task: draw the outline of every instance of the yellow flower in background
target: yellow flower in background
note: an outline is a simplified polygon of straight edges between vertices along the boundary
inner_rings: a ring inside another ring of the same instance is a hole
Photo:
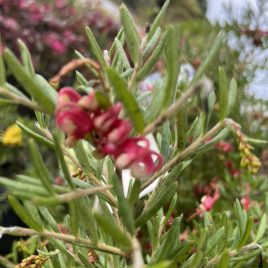
[[[3,134],[1,138],[2,143],[6,145],[13,146],[21,146],[22,144],[22,132],[20,128],[15,124],[13,124],[9,126]]]

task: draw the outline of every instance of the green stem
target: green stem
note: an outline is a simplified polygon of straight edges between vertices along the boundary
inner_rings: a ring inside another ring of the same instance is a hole
[[[66,234],[53,232],[45,230],[43,232],[39,232],[32,229],[19,227],[4,227],[0,226],[0,234],[2,235],[7,234],[15,236],[31,236],[36,235],[42,237],[49,238],[53,238],[61,240],[65,242],[77,244],[87,247],[91,249],[97,250],[108,253],[125,257],[127,254],[120,249],[119,248],[107,245],[108,244],[100,243],[94,244],[91,240],[82,238],[76,237],[75,236]]]

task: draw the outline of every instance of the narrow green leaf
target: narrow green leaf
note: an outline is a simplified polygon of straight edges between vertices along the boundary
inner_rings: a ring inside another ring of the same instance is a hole
[[[43,226],[43,222],[41,218],[38,210],[32,203],[33,202],[28,201],[24,200],[26,201],[23,201],[23,205],[25,209],[34,220],[36,222],[41,226]]]
[[[117,34],[116,38],[121,41],[122,47],[123,45],[124,42],[122,42],[124,39],[124,31],[122,27]],[[112,57],[115,53],[115,43],[114,41],[109,51],[109,55],[112,59]]]
[[[171,141],[171,134],[169,121],[167,121],[163,124],[162,129],[162,137],[160,151],[161,154],[164,158],[165,162],[169,159],[171,152],[171,145],[170,147]]]
[[[190,164],[192,160],[188,160],[180,163],[176,166],[173,169],[167,176],[158,183],[157,187],[150,197],[146,203],[145,207],[146,207],[157,202],[158,196],[159,195],[163,195],[163,192],[166,192],[166,188],[171,184],[177,180],[181,172]]]
[[[54,112],[55,102],[56,100],[51,98],[50,94],[44,90],[45,89],[39,87],[36,82],[27,72],[21,65],[14,55],[10,50],[6,49],[4,52],[4,58],[8,66],[17,80],[19,81],[24,88],[38,103],[38,104],[46,109],[48,113],[52,114]]]
[[[165,216],[164,220],[162,224],[162,226],[165,226],[168,221],[170,218],[176,206],[177,202],[177,195],[176,193],[172,199],[171,203]]]
[[[165,95],[165,93],[163,89],[164,85],[163,85],[164,83],[163,82],[159,82],[154,86],[153,95],[152,101],[150,107],[145,111],[145,115],[146,121],[151,122],[159,115],[162,110],[162,107],[163,99]]]
[[[124,70],[122,63],[120,61],[120,57],[119,52],[116,48],[115,41],[114,41],[111,49],[110,50],[110,58],[112,58],[111,67],[117,71],[117,72],[121,74]],[[122,28],[121,30],[122,32],[118,34],[116,38],[119,40],[121,46],[124,47],[125,39],[125,35]],[[111,53],[112,50],[114,50],[113,55]]]
[[[65,161],[61,145],[60,144],[57,136],[54,132],[53,136],[55,147],[55,151],[59,160],[62,171],[67,182],[72,189],[75,189],[75,187],[73,183],[72,178],[70,174],[69,170]]]
[[[240,241],[242,240],[245,233],[248,220],[248,216],[247,215],[243,210],[238,199],[237,199],[235,203],[235,210],[238,221],[237,231],[235,237],[234,242],[233,240],[232,248],[235,249],[239,246]]]
[[[216,95],[214,91],[214,90],[210,92],[208,96],[208,109],[206,121],[206,130],[208,129],[210,120],[214,110],[214,108],[216,101]]]
[[[35,77],[36,84],[37,84],[39,88],[43,90],[49,98],[49,99],[53,101],[54,105],[56,104],[57,100],[57,92],[42,75],[38,74],[36,74]]]
[[[181,225],[182,216],[175,218],[173,223],[171,227],[168,231],[164,242],[159,248],[156,253],[156,260],[154,261],[158,262],[167,258],[169,253],[177,246],[178,242],[178,238],[180,234],[180,223]]]
[[[162,19],[165,15],[170,2],[171,1],[167,0],[161,9],[154,21],[148,34],[148,40],[150,40],[152,38],[158,27],[159,26]]]
[[[238,250],[242,248],[247,242],[249,238],[251,230],[252,230],[253,224],[253,219],[252,217],[248,217],[247,224],[243,235],[241,239],[237,248]]]
[[[39,205],[38,209],[43,219],[53,230],[53,231],[58,232],[59,232],[58,224],[57,223],[53,216],[51,214],[48,208],[44,207],[40,207]]]
[[[23,64],[25,68],[31,77],[32,76],[34,79],[35,73],[30,53],[27,47],[24,42],[20,39],[19,38],[18,43],[19,47]]]
[[[193,130],[192,137],[193,140],[195,140],[200,137],[204,134],[205,120],[205,113],[203,112],[202,111],[198,118],[198,121],[197,121],[195,126]]]
[[[95,212],[94,215],[98,223],[106,233],[110,235],[114,240],[123,246],[127,248],[130,248],[131,246],[131,241],[130,241],[128,236],[127,233],[120,229],[118,225],[113,221],[113,219],[107,217],[106,215]]]
[[[124,196],[123,190],[118,177],[117,177],[115,173],[113,177],[113,182],[114,190],[116,194],[118,201],[118,208],[119,214],[121,217],[124,225],[131,235],[133,235],[135,231],[135,224],[133,212],[133,208],[130,206],[128,202]]]
[[[96,220],[93,214],[92,209],[92,203],[90,199],[86,197],[84,198],[79,200],[79,205],[78,205],[80,216],[85,227],[90,233],[91,235],[91,239],[93,243],[97,243],[98,241],[98,227],[96,223]]]
[[[6,82],[6,74],[5,67],[3,59],[3,53],[4,52],[0,51],[0,86],[4,86]],[[0,48],[1,46],[1,38],[0,40]]]
[[[204,258],[203,254],[204,255],[202,252],[197,252],[192,255],[190,264],[189,268],[196,268],[200,267],[200,264]]]
[[[70,226],[71,232],[72,235],[77,236],[78,234],[78,228],[79,222],[78,224],[79,219],[78,215],[79,211],[78,210],[78,206],[76,204],[76,200],[73,201],[68,203],[69,211]]]
[[[157,45],[153,51],[150,57],[145,61],[143,65],[139,70],[136,77],[136,80],[139,81],[143,80],[146,76],[148,76],[150,72],[153,68],[159,59],[162,53],[164,47],[166,36],[167,35],[163,35],[160,39]]]
[[[138,200],[141,186],[141,180],[135,180],[133,185],[129,194],[128,201],[130,205],[134,205]]]
[[[163,105],[166,107],[170,105],[174,99],[176,93],[178,76],[179,72],[179,58],[178,35],[174,27],[169,27],[167,31],[166,46],[166,55],[167,75],[165,89],[164,88],[165,93],[165,97],[163,101]]]
[[[136,225],[139,226],[140,226],[146,223],[146,221],[150,219],[163,205],[164,204],[172,198],[176,191],[177,186],[175,182],[173,182],[168,185],[161,191],[155,196],[154,201],[150,202],[150,203],[143,211],[138,217],[136,221]]]
[[[88,26],[85,30],[87,38],[91,47],[91,49],[93,53],[96,57],[98,61],[102,66],[103,68],[107,65],[106,64],[102,51],[99,46],[95,38],[93,33],[92,32]]]
[[[227,250],[222,254],[222,255],[219,263],[217,267],[218,268],[228,268],[229,266],[229,254]]]
[[[44,196],[48,196],[48,192],[40,184],[40,187],[35,185],[27,184],[2,177],[0,177],[0,185],[2,185],[10,190],[28,194],[29,198],[31,198],[37,195]]]
[[[123,104],[129,117],[131,120],[137,132],[141,133],[143,131],[144,127],[144,120],[142,114],[136,101],[134,96],[132,94],[128,89],[126,82],[119,76],[117,72],[110,68],[108,68],[107,71],[108,77],[117,97]]]
[[[200,119],[200,116],[197,116],[194,120],[189,129],[187,132],[187,136],[186,134],[187,139],[192,138],[193,133],[194,131],[197,127],[197,125]]]
[[[262,218],[261,218],[259,226],[257,232],[255,239],[255,243],[258,243],[265,233],[267,225],[267,217],[266,213],[264,214],[263,214]]]
[[[221,254],[225,249],[227,244],[228,236],[228,221],[226,213],[223,213],[222,217],[221,222],[224,226],[224,233],[220,243],[218,243],[217,248],[217,254]]]
[[[76,79],[80,85],[84,86],[88,86],[89,83],[88,82],[84,76],[78,71],[76,71]]]
[[[229,115],[232,111],[235,105],[237,96],[237,83],[235,79],[232,79],[229,86],[228,96],[228,100],[227,115]]]
[[[19,174],[20,175],[16,175],[16,179],[20,182],[26,184],[38,186],[43,188],[42,182],[37,178]],[[54,188],[56,192],[61,194],[63,193],[67,193],[69,191],[65,186],[53,185],[53,189]]]
[[[208,255],[210,255],[211,251],[216,248],[217,245],[222,238],[224,234],[224,227],[222,227],[219,229],[208,239],[207,244],[206,250],[205,253],[206,257]]]
[[[16,198],[12,196],[8,196],[8,201],[16,213],[25,224],[31,228],[37,231],[41,232],[43,229],[42,225],[38,224],[30,215]]]
[[[15,104],[12,100],[1,98],[0,99],[0,108],[3,108],[8,106],[15,105]]]
[[[46,146],[51,149],[54,149],[54,145],[53,142],[52,142],[43,136],[42,136],[37,133],[33,131],[25,125],[22,123],[18,121],[16,121],[16,124],[28,135],[39,143],[40,143]]]
[[[122,79],[123,78],[127,78],[131,75],[133,74],[133,68],[129,68],[131,69],[128,69],[125,71],[120,75]]]
[[[180,247],[176,250],[176,254],[172,262],[172,263],[176,264],[176,266],[177,268],[177,265],[183,263],[186,259],[187,258],[190,251],[191,251],[192,245],[189,241],[185,241],[180,243]]]
[[[213,110],[216,102],[216,95],[214,91],[214,90],[210,92],[208,96],[208,110],[211,114]]]
[[[194,77],[191,82],[191,85],[195,84],[206,72],[211,65],[214,58],[217,54],[223,42],[223,33],[219,33],[215,39],[215,41],[210,50],[207,56],[200,66],[199,67]]]
[[[122,46],[120,41],[116,38],[115,39],[115,45],[119,56],[121,60],[121,64],[122,63],[124,68],[127,69],[129,69],[131,67],[129,63],[128,59]]]
[[[96,69],[95,71],[95,67],[94,69],[90,64],[85,64],[85,65],[90,71],[91,72],[96,76],[98,76],[98,73]],[[80,51],[75,50],[75,55],[80,59],[87,59],[83,56],[84,55],[79,52]]]
[[[248,136],[248,142],[252,144],[260,145],[264,145],[268,143],[268,140],[264,140],[260,139],[250,138]]]
[[[92,172],[93,169],[94,171],[92,164],[90,163],[90,159],[86,151],[83,140],[80,140],[74,148],[74,151],[77,158],[79,162],[83,169],[83,171],[88,172]]]
[[[228,88],[226,75],[224,69],[221,67],[220,66],[218,71],[219,75],[219,85],[220,95],[219,99],[220,107],[220,120],[223,120],[227,114],[228,104]]]
[[[173,262],[167,261],[165,261],[160,263],[148,265],[144,266],[144,268],[176,268],[177,266],[178,265],[171,263]]]
[[[52,182],[50,174],[44,162],[40,153],[37,145],[34,140],[30,139],[29,143],[29,147],[33,164],[36,174],[41,181],[45,188],[48,192],[54,195],[56,193],[55,192],[52,186]]]
[[[134,63],[138,62],[139,56],[139,47],[141,42],[136,28],[135,23],[130,13],[127,8],[123,3],[120,8],[120,17],[121,21],[124,31],[126,37],[126,41],[128,46],[129,52]]]
[[[17,88],[10,84],[6,82],[4,85],[5,89],[6,88],[13,93],[22,97],[29,98]]]
[[[152,54],[152,53],[156,47],[160,39],[161,33],[161,29],[162,28],[158,27],[157,28],[151,39],[149,41],[144,50],[142,54],[143,60],[145,59]]]
[[[99,91],[95,91],[95,96],[98,103],[101,108],[106,109],[110,108],[112,105],[111,101],[107,95],[102,92]]]
[[[196,241],[197,243],[197,251],[201,251],[205,250],[205,249],[207,245],[207,241],[210,235],[211,231],[211,225],[206,227],[205,227],[200,234],[198,241]]]
[[[46,251],[45,251],[38,249],[37,248],[37,252],[42,255],[45,256],[50,256],[48,257],[54,256],[58,254],[59,254],[59,250],[57,249],[53,251],[48,252],[46,248]]]
[[[237,199],[235,204],[235,208],[237,216],[239,222],[240,232],[240,233],[242,237],[246,229],[247,221],[247,216],[244,212],[242,208],[238,199]]]
[[[187,139],[186,134],[187,134],[188,126],[188,122],[187,118],[188,112],[187,114],[187,109],[186,105],[183,105],[182,109],[177,113],[177,137],[178,149],[182,150],[185,147]]]

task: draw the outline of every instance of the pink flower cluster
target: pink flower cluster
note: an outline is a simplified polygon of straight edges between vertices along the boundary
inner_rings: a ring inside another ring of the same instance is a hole
[[[198,209],[197,210],[198,214],[201,215],[206,211],[210,211],[214,206],[216,202],[217,202],[220,197],[220,193],[219,188],[220,187],[216,186],[213,195],[208,194],[203,196],[201,200],[201,204],[200,204]]]
[[[46,77],[52,77],[64,64],[72,59],[74,49],[75,49],[86,55],[88,51],[86,38],[84,36],[84,27],[88,25],[93,30],[96,35],[105,35],[106,46],[116,35],[120,27],[117,21],[109,16],[103,10],[97,11],[90,2],[90,4],[82,3],[82,8],[78,7],[67,0],[44,1],[26,0],[0,0],[0,24],[1,40],[2,46],[7,46],[19,56],[19,51],[17,41],[19,39],[23,40],[31,52],[33,62],[37,71]],[[56,55],[62,55],[55,61],[54,59]],[[53,65],[46,66],[53,61]]]
[[[212,180],[209,185],[203,188],[203,190],[205,193],[206,194],[202,196],[201,201],[201,202],[195,212],[189,218],[188,216],[188,221],[199,215],[199,216],[203,216],[205,212],[212,210],[216,202],[219,200],[220,196],[220,191],[219,186],[216,180]],[[197,187],[200,188],[196,190],[200,191],[201,190],[202,192],[202,187]]]
[[[151,150],[150,151],[149,141],[144,137],[129,137],[132,128],[131,124],[128,120],[119,118],[119,115],[122,109],[122,104],[119,102],[107,108],[100,107],[100,106],[93,91],[86,96],[82,96],[72,88],[68,87],[63,87],[58,94],[58,100],[56,110],[56,124],[63,132],[67,134],[66,144],[73,145],[78,139],[86,139],[91,141],[99,154],[104,156],[109,155],[113,158],[118,169],[124,169],[129,168],[133,176],[137,178],[141,178],[151,174],[160,168],[163,164],[163,159],[161,155]]]
[[[215,145],[215,148],[225,153],[229,153],[233,151],[233,146],[232,144],[228,142],[221,141],[219,142]]]

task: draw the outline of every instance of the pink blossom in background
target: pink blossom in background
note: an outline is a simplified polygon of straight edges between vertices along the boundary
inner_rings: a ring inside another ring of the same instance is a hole
[[[216,148],[221,151],[225,153],[229,153],[233,151],[233,145],[230,143],[222,141],[218,142],[215,146],[215,148]]]
[[[51,32],[44,35],[43,39],[46,44],[50,47],[55,54],[63,54],[65,53],[67,49],[66,45],[65,45],[63,40],[61,40],[59,36],[58,36],[54,33]]]
[[[250,207],[252,202],[250,198],[250,196],[251,188],[249,184],[247,182],[246,187],[245,193],[246,192],[243,198],[240,199],[242,200],[240,200],[243,206],[246,211],[249,210]]]

